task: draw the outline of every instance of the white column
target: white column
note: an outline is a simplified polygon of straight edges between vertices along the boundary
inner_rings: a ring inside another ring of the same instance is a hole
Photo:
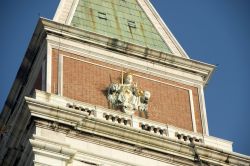
[[[63,96],[63,55],[60,54],[58,58],[58,95]]]
[[[199,92],[200,105],[201,113],[202,123],[203,129],[203,133],[207,135],[209,135],[208,122],[207,120],[206,107],[205,101],[204,90],[203,86],[201,86],[198,88]]]
[[[48,43],[47,45],[47,50],[46,65],[46,92],[51,93],[51,88],[52,72],[52,49],[50,45]]]
[[[193,131],[196,132],[197,132],[197,128],[196,123],[195,114],[194,110],[195,112],[194,108],[193,95],[192,90],[189,90],[190,104],[191,113],[192,121]]]

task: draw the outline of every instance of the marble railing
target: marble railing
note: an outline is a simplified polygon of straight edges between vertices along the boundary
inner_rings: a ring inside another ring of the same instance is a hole
[[[184,143],[189,143],[202,144],[232,151],[232,142],[202,134],[175,127],[171,125],[161,123],[147,119],[136,116],[131,116],[119,111],[113,110],[98,106],[74,100],[64,97],[56,95],[51,94],[48,101],[47,93],[40,91],[36,91],[35,98],[36,100],[48,102],[61,108],[65,107],[65,108],[86,113],[89,116],[106,122],[107,123],[111,123],[122,126],[136,129],[136,130],[157,136],[169,138],[176,141],[180,141]]]
[[[121,124],[122,125],[129,126],[133,125],[131,123],[131,119],[129,119],[125,117],[120,116],[106,113],[103,113],[103,117],[104,119],[113,123]]]
[[[94,116],[95,114],[95,110],[91,109],[90,109],[87,107],[82,107],[81,105],[77,105],[68,103],[66,106],[66,107],[70,108],[84,112],[88,113],[90,117],[91,116]]]

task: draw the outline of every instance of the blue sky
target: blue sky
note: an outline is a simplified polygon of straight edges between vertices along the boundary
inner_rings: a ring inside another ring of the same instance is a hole
[[[208,63],[218,65],[217,69],[205,90],[206,102],[210,135],[226,139],[234,142],[234,151],[250,155],[250,103],[250,40],[250,0],[151,0],[157,10],[172,32],[191,58],[197,60]],[[19,1],[10,0],[3,2],[0,6],[0,17],[1,21],[0,32],[0,48],[1,52],[0,71],[1,81],[0,92],[0,108],[4,103],[15,77],[16,73],[24,55],[39,17],[52,18],[58,4],[59,0],[29,0]]]

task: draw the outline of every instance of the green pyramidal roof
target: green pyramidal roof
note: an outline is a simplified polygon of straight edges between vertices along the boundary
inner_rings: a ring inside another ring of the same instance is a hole
[[[71,23],[72,26],[114,38],[127,42],[133,43],[139,45],[167,53],[171,53],[170,49],[163,40],[158,32],[144,12],[136,0],[79,0],[79,4],[78,4]]]

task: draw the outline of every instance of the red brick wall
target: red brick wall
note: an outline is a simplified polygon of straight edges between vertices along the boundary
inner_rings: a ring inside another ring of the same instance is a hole
[[[158,122],[170,124],[178,127],[192,131],[192,123],[190,107],[189,94],[187,89],[191,89],[193,91],[194,105],[197,128],[198,132],[202,133],[202,128],[200,115],[199,100],[197,88],[153,76],[138,72],[129,70],[134,74],[134,82],[137,82],[141,89],[150,91],[151,95],[150,102],[149,101],[148,119],[158,121]],[[108,108],[108,101],[106,97],[106,88],[113,82],[120,82],[121,78],[121,68],[118,66],[105,63],[95,60],[74,55],[66,52],[62,52],[63,56],[63,95],[73,99],[101,106]],[[52,87],[57,85],[57,67],[58,55],[57,51],[53,51],[52,66]],[[136,115],[144,117],[146,115],[137,113]]]

